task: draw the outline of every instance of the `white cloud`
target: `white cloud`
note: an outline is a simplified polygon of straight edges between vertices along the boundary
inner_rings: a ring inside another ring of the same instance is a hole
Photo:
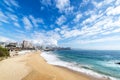
[[[66,17],[63,15],[62,15],[57,19],[56,24],[61,25],[66,22]]]
[[[13,42],[16,41],[7,37],[0,36],[0,41],[3,42]]]
[[[1,11],[0,12],[0,22],[9,23],[8,21],[8,17]]]
[[[44,21],[43,20],[39,18],[34,18],[31,14],[29,17],[35,27],[38,27],[39,25],[39,23],[44,24]]]
[[[68,38],[77,36],[83,33],[80,32],[82,31],[76,30],[72,30],[70,31],[65,31],[63,37]]]
[[[15,12],[15,9],[21,8],[20,7],[17,1],[15,0],[3,0],[3,5],[6,9],[7,10],[11,12]]]
[[[56,7],[60,10],[58,11],[68,13],[73,11],[74,7],[70,5],[70,0],[55,0],[56,4]]]
[[[15,22],[14,21],[14,25],[17,27],[20,27],[19,23]]]
[[[93,25],[92,26],[86,27],[84,28],[83,26],[82,30],[87,33],[83,36],[87,36],[85,35],[89,36],[94,35],[98,35],[99,33],[99,35],[107,33],[106,34],[110,33],[108,34],[113,33],[111,32],[115,29],[118,29],[120,24],[119,21],[120,20],[118,17],[117,20],[114,20],[113,17],[106,16],[102,16],[98,21],[97,19],[97,23],[95,18],[95,21],[93,20],[92,22],[90,22],[88,23]],[[95,22],[96,23],[92,23],[93,22]],[[110,32],[109,33],[109,31],[110,31]]]
[[[116,0],[115,5],[117,5],[115,6],[120,5],[120,0]]]
[[[93,14],[92,15],[81,23],[84,25],[88,23],[91,23],[95,21],[97,21],[98,18],[102,16],[101,15]]]
[[[51,0],[40,0],[40,4],[41,3],[46,6],[49,6],[47,5],[51,6],[52,4]]]
[[[83,40],[79,41],[79,40],[75,42],[83,44],[93,43],[104,42],[108,41],[106,42],[113,41],[119,41],[120,39],[120,37],[118,36],[110,36],[112,37],[107,37],[98,39],[88,40]]]
[[[7,15],[9,18],[10,19],[16,22],[17,20],[18,22],[18,18],[15,14],[7,13]]]
[[[57,40],[61,39],[60,38],[60,36],[57,32],[51,31],[46,32],[46,33],[49,37],[50,35],[50,38]]]
[[[15,12],[14,11],[11,7],[6,7],[7,10],[11,12]]]
[[[98,9],[105,7],[103,6],[113,5],[113,4],[115,0],[104,0],[99,2],[99,3],[94,0],[92,0],[92,4]]]
[[[4,0],[4,2],[7,6],[12,7],[12,6],[19,7],[18,3],[14,0]]]
[[[79,12],[74,19],[73,21],[75,22],[79,22],[79,21],[82,16],[81,12],[80,14]]]
[[[56,32],[60,31],[60,28],[55,28],[55,32]]]
[[[93,50],[97,49],[101,50],[105,49],[106,51],[106,49],[111,50],[120,50],[120,46],[119,42],[120,40],[120,36],[111,36],[107,37],[104,37],[92,39],[91,38],[83,39],[82,40],[79,36],[77,39],[73,39],[69,41],[69,40],[65,43],[62,44],[65,45],[69,45],[67,46],[71,45],[72,47],[84,49],[95,49]],[[116,43],[115,42],[117,42],[117,46]]]
[[[118,29],[113,30],[113,33],[119,33],[120,32],[120,28],[116,28]]]
[[[102,28],[99,28],[95,26],[91,27],[90,28],[88,27],[85,28],[84,26],[82,29],[71,29],[73,30],[67,29],[61,29],[61,32],[60,32],[64,38],[70,38],[75,37],[79,37],[84,38],[82,37],[86,38],[90,36],[97,35],[98,33],[101,34]]]
[[[14,14],[8,12],[4,13],[1,11],[0,12],[0,19],[1,17],[0,22],[7,23],[9,23],[16,26],[16,27],[20,27],[20,25],[18,23],[18,17]],[[11,22],[10,23],[10,21],[11,21]]]
[[[57,43],[60,38],[60,35],[57,33],[52,31],[46,32],[39,32],[35,31],[32,35],[32,42],[35,44],[46,45],[44,46],[48,45],[51,46],[49,45],[53,46],[51,45],[56,46],[59,45]]]
[[[75,28],[71,27],[72,26],[68,24],[66,25],[63,24],[67,23],[67,17],[69,17],[70,16],[61,15],[60,18],[59,16],[55,22],[58,25],[62,27],[58,28],[53,29],[55,30],[49,31],[43,31],[39,32],[35,31],[34,33],[29,33],[33,36],[29,36],[31,37],[31,41],[37,44],[38,43],[42,45],[42,44],[51,45],[57,45],[59,40],[74,38],[75,37],[75,39],[72,41],[68,41],[68,43],[87,44],[92,43],[96,43],[103,42],[120,40],[119,36],[111,36],[111,34],[120,32],[120,7],[119,5],[120,1],[118,0],[116,0],[114,7],[112,2],[115,2],[115,0],[103,1],[99,2],[99,3],[92,0],[95,7],[92,9],[90,9],[84,13],[80,13],[79,9],[77,14],[77,12],[76,11],[73,15],[75,14],[75,18],[72,21],[76,22],[74,24],[73,22]],[[26,30],[29,30],[33,28],[34,27],[38,27],[40,23],[41,24],[44,24],[44,21],[40,18],[35,18],[34,16],[30,15],[27,17],[23,17],[23,19],[22,19]],[[55,0],[56,4],[56,6],[62,14],[62,12],[68,13],[69,11],[73,11],[74,7],[70,5],[70,0]],[[1,18],[0,22],[2,22],[7,23],[8,19],[8,18],[14,21],[16,21],[12,23],[17,27],[20,27],[19,22],[18,24],[17,16],[13,15],[13,14],[7,17],[4,13],[0,12],[0,18]],[[51,0],[41,0],[41,3],[46,6],[48,6],[52,5]],[[90,0],[83,0],[83,3],[81,3],[82,6],[88,4]],[[5,4],[10,6],[14,4],[9,1],[5,3]],[[78,22],[82,19],[80,18],[85,19],[82,23],[80,23]],[[26,38],[26,35],[23,35],[21,34],[22,37]],[[53,24],[49,27],[54,28]],[[46,25],[43,26],[47,27]],[[107,36],[111,37],[105,37]],[[15,7],[15,4],[14,5]],[[108,5],[109,4],[111,5]],[[77,37],[77,40],[76,38]]]
[[[69,31],[68,25],[63,25],[62,27],[61,25],[60,33],[63,37],[64,35],[67,31]]]
[[[33,26],[28,17],[23,17],[23,22],[26,30],[30,30]]]
[[[90,0],[82,0],[82,3],[80,3],[80,7],[81,7],[88,4]]]
[[[64,11],[63,10],[70,5],[70,1],[68,0],[56,0],[56,6],[59,10],[60,8],[60,11]]]
[[[103,33],[101,34],[106,35],[107,35],[115,33],[120,33],[120,28],[115,29],[110,31],[106,31]]]
[[[107,12],[107,15],[120,15],[120,6],[118,6],[112,9]]]
[[[114,32],[119,32],[119,30],[115,30],[115,29],[119,29],[120,22],[119,24],[120,19],[119,16],[114,15],[112,16],[108,16],[107,14],[107,16],[104,14],[110,12],[108,11],[114,12],[114,11],[118,11],[118,12],[116,12],[114,13],[118,15],[119,11],[119,8],[118,5],[116,8],[110,7],[112,6],[107,6],[106,10],[102,12],[98,12],[102,9],[95,10],[93,7],[93,11],[89,14],[91,16],[89,17],[83,21],[81,25],[78,23],[77,24],[78,26],[80,26],[78,25],[83,26],[81,30],[80,28],[80,30],[76,28],[75,30],[68,31],[65,33],[63,34],[69,37],[71,36],[69,35],[74,36],[84,36],[84,39],[86,36],[86,38],[90,36],[92,36],[101,35],[106,33],[108,36],[108,34],[112,34],[113,32],[116,33]],[[115,0],[111,0],[107,2],[106,3],[107,4],[112,2]],[[75,34],[79,34],[77,35],[75,35],[71,32],[77,33]],[[105,6],[105,1],[104,2],[100,2],[100,3],[104,3]],[[88,13],[89,13],[89,11],[85,12]],[[85,15],[87,14],[83,14],[83,16]],[[113,11],[111,10],[115,10]],[[102,5],[103,7],[103,4]],[[80,31],[77,31],[78,30]],[[75,31],[77,32],[74,32]]]
[[[21,34],[26,33],[22,30],[16,29],[16,32]]]
[[[65,38],[69,38],[79,36],[77,37],[86,38],[91,37],[91,38],[98,35],[105,36],[102,34],[106,34],[108,35],[110,34],[119,32],[120,25],[119,27],[120,23],[119,24],[120,20],[120,17],[115,16],[113,17],[114,16],[109,16],[98,14],[99,15],[93,14],[92,16],[88,18],[84,21],[83,22],[82,26],[85,26],[80,29],[78,29],[76,28],[71,30],[69,29],[70,30],[66,29],[61,29],[61,32],[60,32],[63,36]]]
[[[60,31],[61,36],[62,34],[62,39],[66,40],[67,38],[67,42],[64,44],[70,45],[71,47],[71,43],[73,43],[72,45],[76,44],[75,45],[75,46],[79,44],[81,44],[82,46],[82,44],[87,46],[92,43],[94,44],[98,43],[99,45],[99,42],[103,43],[105,42],[109,44],[108,42],[115,42],[120,40],[120,36],[116,36],[119,35],[120,31],[120,15],[119,10],[120,12],[119,5],[115,6],[116,5],[111,2],[115,2],[115,0],[109,0],[111,1],[106,2],[108,1],[103,1],[98,4],[96,1],[96,7],[95,7],[91,10],[89,10],[82,14],[81,18],[84,18],[87,16],[87,18],[81,23],[77,22],[77,23],[73,26],[76,27],[77,25],[77,28],[72,29],[69,27],[68,27],[64,29],[61,28]],[[77,19],[76,17],[75,19],[73,19],[74,22],[76,18],[76,22],[77,20]],[[80,18],[78,18],[78,21],[79,21]],[[96,8],[97,6],[97,10]],[[80,47],[79,45],[78,47]],[[76,15],[77,17],[77,14]]]

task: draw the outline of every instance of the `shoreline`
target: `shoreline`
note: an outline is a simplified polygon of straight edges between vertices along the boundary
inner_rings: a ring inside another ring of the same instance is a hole
[[[109,80],[107,79],[103,79],[105,78],[99,79],[94,78],[94,76],[89,76],[83,73],[82,73],[75,71],[72,70],[65,67],[58,66],[52,65],[47,63],[45,59],[40,55],[42,53],[39,51],[34,51],[33,53],[33,51],[28,53],[27,54],[15,56],[16,57],[12,57],[8,59],[4,60],[0,62],[0,71],[1,69],[0,76],[0,80]]]
[[[86,69],[82,68],[85,70],[81,71],[83,70],[78,70],[68,66],[67,65],[63,65],[64,63],[61,65],[62,64],[57,64],[53,62],[53,63],[49,61],[49,58],[48,60],[46,56],[42,55],[39,55],[43,57],[43,59],[46,59],[45,61],[49,64],[57,67],[66,69],[75,73],[86,76],[93,80],[102,80],[100,79],[105,80],[117,80],[115,78],[102,74],[95,72],[91,70]],[[50,58],[52,58],[51,55]],[[45,53],[44,50],[43,52]],[[46,53],[45,55],[47,55]],[[65,63],[66,63],[66,62],[65,61]],[[69,63],[68,62],[68,64],[69,64]],[[92,74],[91,75],[91,73],[92,73]]]
[[[22,79],[23,80],[91,80],[87,77],[84,77],[74,73],[68,70],[67,70],[64,68],[57,67],[53,65],[48,64],[43,57],[40,56],[40,52],[37,52],[37,54],[30,55],[31,58],[34,58],[34,61],[30,60],[27,61],[27,66],[29,66],[33,69],[32,70],[27,76]],[[34,62],[35,61],[37,62]]]
[[[43,56],[40,55],[45,61],[47,63],[50,65],[52,65],[56,67],[61,68],[65,70],[67,70],[76,74],[81,75],[85,77],[87,77],[91,80],[102,80],[100,79],[105,80],[110,80],[112,79],[108,76],[100,74],[102,76],[100,77],[99,75],[99,77],[93,74],[91,75],[84,72],[77,71],[67,67],[61,66],[63,65],[58,65],[50,64],[46,61],[48,60],[45,60]],[[97,74],[99,74],[98,72]],[[42,54],[42,53],[41,52],[41,54]]]
[[[69,69],[65,67],[62,67],[62,66],[55,66],[55,65],[48,64],[47,61],[40,55],[41,53],[40,52],[36,54],[39,57],[39,60],[41,58],[45,64],[46,65],[49,67],[49,69],[51,69],[54,72],[55,69],[55,73],[53,73],[54,75],[57,72],[57,75],[58,73],[63,74],[67,73],[69,76],[68,76],[69,78],[66,78],[64,77],[64,75],[62,75],[62,76],[61,75],[58,75],[58,76],[61,76],[61,78],[60,79],[55,79],[55,80],[101,80],[102,79],[102,80],[110,80],[105,78],[97,78],[93,76],[87,75],[88,74],[81,73],[73,70]],[[33,75],[35,76],[33,73],[34,73],[34,69],[33,72],[32,72],[28,75],[23,80],[29,80],[30,78]],[[33,80],[37,80],[37,79],[33,79]],[[49,79],[49,80],[53,80],[53,79]],[[38,72],[41,72],[41,71],[38,71]],[[28,64],[29,67],[30,65]],[[52,67],[52,69],[50,67]],[[63,77],[63,79],[61,79]],[[46,67],[46,66],[43,66]],[[73,78],[73,79],[70,79]],[[58,70],[56,71],[56,70]],[[59,72],[59,71],[61,71]],[[49,70],[48,70],[49,71]],[[51,73],[52,74],[52,73]],[[65,79],[64,79],[65,78]],[[32,79],[31,79],[32,80]],[[39,79],[38,80],[39,80]],[[45,79],[46,80],[46,79]]]

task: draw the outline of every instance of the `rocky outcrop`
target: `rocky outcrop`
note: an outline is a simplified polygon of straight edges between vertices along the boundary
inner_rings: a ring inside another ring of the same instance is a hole
[[[115,63],[119,65],[120,65],[120,62]]]

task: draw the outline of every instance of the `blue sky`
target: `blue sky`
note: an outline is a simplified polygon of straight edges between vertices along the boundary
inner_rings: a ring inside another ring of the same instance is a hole
[[[69,46],[74,48],[91,49],[115,49],[120,50],[120,0],[0,0],[0,41],[17,41],[28,40],[34,43],[35,44],[46,45],[50,45]]]

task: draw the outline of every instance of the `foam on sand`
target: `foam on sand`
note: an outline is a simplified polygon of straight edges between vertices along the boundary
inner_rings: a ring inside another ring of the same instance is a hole
[[[31,50],[23,50],[21,51],[20,51],[16,54],[23,55],[31,52]]]

